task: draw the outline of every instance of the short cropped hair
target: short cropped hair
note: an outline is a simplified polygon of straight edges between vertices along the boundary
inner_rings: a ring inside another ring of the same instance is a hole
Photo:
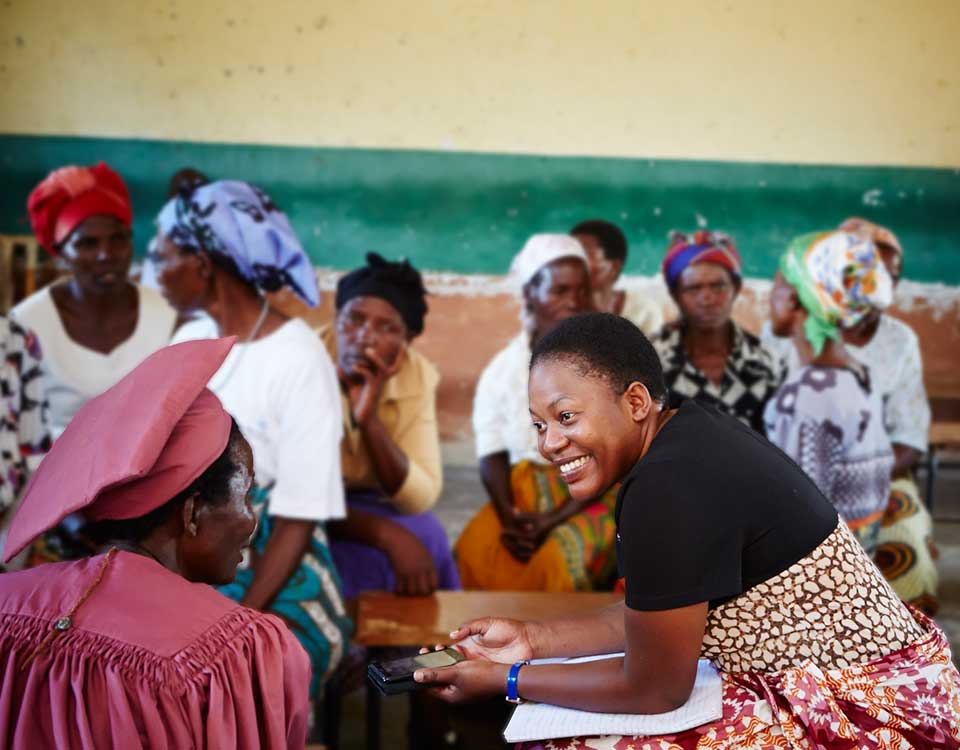
[[[555,360],[569,363],[578,369],[582,375],[592,375],[604,379],[617,395],[623,394],[632,382],[642,383],[656,402],[665,403],[667,394],[661,363],[654,347],[642,332],[629,320],[615,314],[594,312],[572,316],[559,323],[533,346],[530,369],[539,362]]]
[[[605,256],[608,260],[626,262],[628,251],[627,239],[621,229],[611,222],[599,219],[583,221],[579,223],[570,230],[570,235],[590,235],[596,238],[603,250]]]

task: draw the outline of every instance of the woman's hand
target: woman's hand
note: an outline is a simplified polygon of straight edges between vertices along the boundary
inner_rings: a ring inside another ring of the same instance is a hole
[[[399,524],[393,524],[388,535],[388,541],[384,549],[396,577],[396,594],[413,596],[424,596],[432,594],[438,587],[438,576],[432,556],[422,542],[411,532]]]
[[[467,622],[451,633],[454,645],[469,660],[483,660],[505,664],[509,664],[534,658],[534,650],[530,638],[530,624],[521,621],[504,618],[487,617]]]
[[[414,680],[419,683],[431,685],[430,693],[441,700],[451,703],[463,703],[506,694],[506,680],[510,667],[504,664],[476,660],[460,662],[452,666],[440,668],[419,668],[414,674]]]
[[[526,513],[515,510],[504,526],[501,536],[501,542],[511,554],[520,562],[527,562],[536,553],[546,540],[549,534],[563,519],[554,511],[543,513]]]
[[[355,364],[351,373],[346,379],[346,390],[353,418],[357,425],[364,426],[376,415],[382,391],[386,382],[402,368],[407,343],[404,342],[392,364],[386,364],[372,347],[365,350],[364,355],[370,364]]]

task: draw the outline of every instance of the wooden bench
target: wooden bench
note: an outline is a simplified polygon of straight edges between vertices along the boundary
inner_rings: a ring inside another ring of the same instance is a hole
[[[356,632],[352,640],[368,648],[368,660],[376,659],[379,649],[395,647],[411,647],[451,643],[450,632],[466,621],[486,616],[497,616],[523,620],[538,620],[581,613],[619,602],[622,597],[612,593],[588,592],[553,593],[531,592],[439,591],[429,597],[405,597],[385,592],[363,592],[358,598],[356,610]],[[378,750],[380,746],[380,692],[368,682],[366,695],[367,733],[367,749]]]
[[[934,500],[934,487],[938,471],[942,462],[938,454],[944,448],[960,448],[960,390],[933,388],[930,393],[931,424],[928,436],[928,454],[925,463],[927,472],[926,502],[928,507],[932,512]]]

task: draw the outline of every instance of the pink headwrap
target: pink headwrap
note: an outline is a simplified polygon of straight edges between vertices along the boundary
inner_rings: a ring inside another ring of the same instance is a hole
[[[222,364],[235,341],[235,337],[182,343],[158,350],[108,391],[85,403],[47,454],[28,486],[22,502],[10,526],[3,558],[7,562],[40,534],[53,527],[70,514],[80,511],[87,520],[120,520],[140,517],[166,503],[187,487],[223,453],[230,436],[231,418],[214,394],[205,385]]]

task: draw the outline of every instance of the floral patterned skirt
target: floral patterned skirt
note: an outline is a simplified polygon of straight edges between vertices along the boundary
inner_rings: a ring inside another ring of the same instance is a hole
[[[842,669],[822,670],[811,663],[773,673],[746,672],[723,673],[723,719],[671,736],[575,738],[540,741],[518,745],[525,750],[756,750],[772,748],[796,750],[826,749],[831,750],[929,750],[960,747],[960,674],[952,663],[949,645],[943,632],[922,613],[912,612],[925,635],[910,645],[871,662]]]

